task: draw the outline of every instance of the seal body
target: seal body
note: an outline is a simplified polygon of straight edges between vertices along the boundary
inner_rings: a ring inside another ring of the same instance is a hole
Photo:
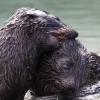
[[[77,37],[78,33],[63,23],[56,17],[46,12],[31,8],[22,8],[20,9],[19,9],[6,21],[0,30],[0,100],[19,100],[23,98],[21,98],[25,93],[31,86],[32,81],[34,81],[34,77],[36,73],[37,65],[37,63],[41,54],[45,52],[50,50],[54,50],[58,48],[60,48],[61,44],[60,43],[61,40],[66,38],[67,39],[73,39]]]

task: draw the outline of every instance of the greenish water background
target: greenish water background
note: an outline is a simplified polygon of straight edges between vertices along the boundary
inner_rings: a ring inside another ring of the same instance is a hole
[[[23,7],[32,7],[37,8],[39,9],[48,11],[48,12],[53,14],[57,16],[65,23],[71,26],[80,33],[78,38],[88,49],[88,50],[93,52],[100,53],[100,20],[100,0],[0,0],[0,24],[1,24],[7,19],[11,16],[12,13],[16,11],[16,9]]]

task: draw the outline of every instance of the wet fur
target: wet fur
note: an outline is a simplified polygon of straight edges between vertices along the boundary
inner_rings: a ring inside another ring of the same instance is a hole
[[[59,49],[53,52],[47,52],[47,53],[42,55],[40,61],[38,65],[38,68],[34,84],[32,88],[32,91],[34,91],[36,96],[45,96],[57,94],[59,95],[63,95],[63,98],[65,93],[65,98],[68,100],[75,100],[79,98],[74,99],[78,93],[84,86],[91,85],[100,80],[100,58],[97,54],[89,52],[78,40],[64,40],[66,41],[62,41],[62,48]],[[63,65],[63,59],[67,59],[69,60],[65,63],[67,64],[70,62],[72,62],[72,68],[69,70],[63,69],[62,63]]]
[[[22,8],[20,9],[19,9],[7,20],[1,28],[0,31],[0,100],[22,100],[22,98],[26,91],[30,88],[33,81],[34,81],[34,77],[36,73],[36,69],[37,63],[41,54],[49,50],[54,50],[60,47],[60,42],[57,40],[61,40],[64,38],[69,39],[76,38],[78,34],[72,29],[68,27],[64,24],[56,17],[46,12],[39,11],[44,14],[43,16],[36,13],[38,10],[31,8]],[[29,12],[31,11],[32,13]]]
[[[41,57],[40,63],[38,65],[38,69],[36,73],[37,73],[36,80],[34,88],[36,94],[39,95],[49,95],[62,93],[66,94],[72,91],[72,93],[74,89],[78,89],[83,82],[85,77],[84,77],[86,69],[88,68],[88,60],[87,62],[89,52],[87,50],[81,43],[76,40],[66,40],[62,42],[63,46],[59,50],[45,54]],[[70,66],[73,67],[69,70],[64,69],[63,66],[64,62],[66,64],[70,64]]]

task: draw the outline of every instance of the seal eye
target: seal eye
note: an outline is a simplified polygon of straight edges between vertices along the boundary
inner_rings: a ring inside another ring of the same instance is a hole
[[[61,20],[57,17],[56,16],[56,20],[60,21]]]
[[[72,66],[71,64],[63,64],[63,68],[66,70],[70,70]]]
[[[37,15],[35,14],[26,14],[31,18],[37,18]]]
[[[32,18],[37,18],[37,15],[33,14],[28,14],[20,16],[23,18],[27,17]]]

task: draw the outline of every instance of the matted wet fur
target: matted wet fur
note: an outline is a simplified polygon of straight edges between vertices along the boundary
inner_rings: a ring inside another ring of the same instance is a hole
[[[32,89],[35,93],[36,96],[47,96],[57,94],[62,95],[66,98],[63,100],[74,100],[78,99],[76,95],[77,95],[79,89],[80,89],[85,86],[93,83],[99,80],[100,80],[100,57],[94,53],[89,52],[78,40],[64,40],[66,41],[62,41],[62,48],[60,48],[57,50],[53,52],[47,52],[47,53],[42,55],[40,61],[38,65],[38,68],[34,84],[32,88]]]
[[[46,12],[31,8],[22,8],[20,9],[19,9],[6,21],[0,30],[0,100],[22,100],[23,96],[27,90],[31,87],[31,83],[32,83],[34,79],[34,75],[36,74],[36,69],[37,63],[41,54],[45,52],[50,50],[54,50],[61,47],[60,41],[64,39],[73,39],[77,37],[78,35],[78,33],[71,28],[66,25],[59,20],[59,18],[58,18],[53,15]]]
[[[36,73],[35,83],[34,90],[37,95],[43,96],[56,94],[60,94],[60,93],[64,94],[68,94],[73,93],[79,88],[80,84],[82,85],[83,79],[85,78],[84,75],[87,67],[88,61],[87,62],[89,52],[87,50],[81,43],[76,40],[66,40],[62,41],[62,47],[57,50],[53,52],[47,52],[47,54],[43,54],[41,57],[40,62],[38,65],[38,69]]]

